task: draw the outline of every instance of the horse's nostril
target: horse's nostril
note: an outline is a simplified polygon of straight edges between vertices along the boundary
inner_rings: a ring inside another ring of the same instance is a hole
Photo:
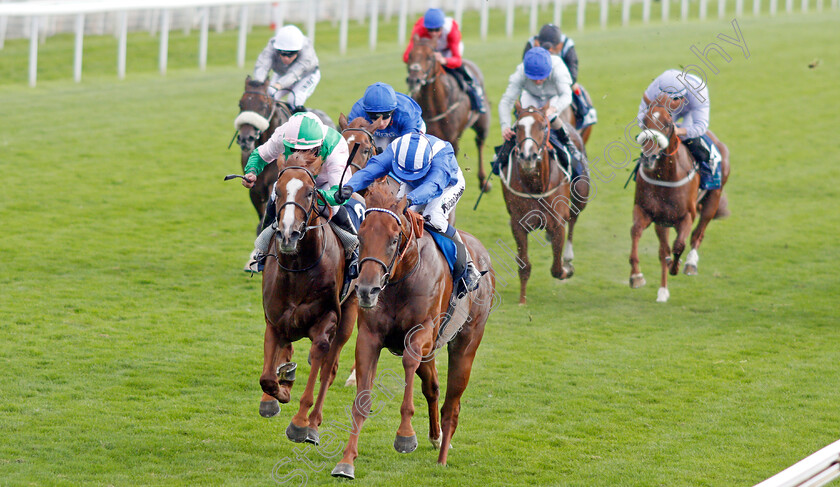
[[[299,231],[295,230],[290,233],[290,240],[292,240],[294,241],[299,239],[301,235]]]
[[[369,295],[372,297],[374,297],[378,295],[381,291],[382,289],[379,287],[372,287],[369,291]]]

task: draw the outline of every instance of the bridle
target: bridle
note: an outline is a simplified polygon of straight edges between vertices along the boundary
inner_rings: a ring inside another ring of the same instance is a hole
[[[655,162],[649,166],[642,163],[638,169],[639,176],[645,181],[651,185],[670,188],[675,188],[683,186],[693,179],[696,173],[697,169],[693,166],[686,176],[677,181],[665,181],[648,176],[645,171],[645,168],[651,169],[662,159],[663,155],[670,156],[674,155],[679,149],[681,142],[679,138],[674,136],[676,129],[676,125],[672,118],[669,123],[670,127],[670,132],[667,137],[668,142],[673,138],[677,139],[677,144],[671,152],[664,152],[667,147],[661,148],[655,157],[647,156],[643,152],[642,157],[650,157]],[[648,109],[648,114],[654,108],[660,107],[668,113],[670,118],[670,111],[668,107],[659,102],[655,102],[650,105]],[[652,131],[656,132],[656,130],[645,126],[644,130]]]
[[[405,232],[404,233],[402,219],[394,212],[387,209],[374,207],[365,210],[365,215],[374,212],[378,212],[387,214],[391,216],[397,221],[400,231],[397,248],[388,264],[381,260],[375,257],[368,257],[362,258],[359,262],[359,271],[365,262],[370,261],[380,265],[383,269],[384,273],[380,280],[380,288],[383,289],[390,283],[390,277],[397,262],[402,260],[412,240],[418,245],[413,225],[409,224],[410,232],[407,236]],[[394,282],[395,284],[404,280],[411,276],[418,267],[420,260],[418,251],[418,261],[410,272],[398,280]],[[405,240],[405,244],[401,252],[398,250]]]
[[[320,211],[316,211],[318,206],[317,200],[322,197],[317,190],[313,194],[317,197],[312,198],[311,203],[308,209],[295,201],[288,201],[277,205],[276,210],[279,217],[283,207],[290,205],[298,208],[305,213],[299,231],[301,240],[307,231],[312,229],[321,228],[323,237],[324,231],[324,226],[328,223],[332,216],[330,206],[324,203],[330,214],[326,222],[319,225],[308,225],[314,211],[317,217],[326,217]],[[279,267],[284,270],[290,272],[300,272],[308,270],[316,266],[323,256],[326,248],[326,238],[323,238],[323,247],[319,256],[314,263],[305,268],[299,269],[292,269],[284,267],[274,255]],[[311,179],[313,186],[316,186],[315,177],[310,170],[305,167],[299,166],[288,166],[281,170],[278,175],[278,181],[284,172],[294,169],[304,171]],[[275,226],[275,245],[276,247],[280,232],[279,226]]]
[[[423,78],[414,78],[417,80],[419,89],[428,84],[434,83],[437,78],[437,71],[438,64],[434,54],[434,49],[432,49],[432,53],[426,57],[431,61],[428,69],[424,70],[420,64],[421,63],[413,63],[408,66],[409,73],[423,72],[424,76]],[[409,75],[409,81],[412,79]]]
[[[545,128],[543,132],[543,139],[542,143],[538,143],[537,140],[529,135],[518,141],[514,149],[514,153],[517,154],[521,153],[522,149],[520,148],[527,140],[531,140],[538,148],[537,153],[537,157],[539,160],[542,156],[544,151],[549,150],[549,142],[550,138],[549,135],[550,123],[547,117],[542,112],[531,107],[529,107],[521,113],[528,114],[539,115],[543,119]],[[522,115],[517,117],[516,125],[521,120]]]
[[[370,143],[371,147],[375,153],[378,153],[377,150],[373,134],[365,128],[361,127],[348,127],[341,131],[342,136],[347,132],[355,131],[363,133],[367,138]],[[363,168],[352,161],[348,161],[348,165],[353,166],[356,170],[360,170]],[[371,159],[372,155],[369,155],[365,161],[365,164]]]

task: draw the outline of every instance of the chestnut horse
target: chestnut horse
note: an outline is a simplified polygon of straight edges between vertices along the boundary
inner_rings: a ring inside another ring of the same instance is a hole
[[[322,164],[321,158],[310,154],[293,153],[279,172],[275,187],[278,228],[271,241],[273,252],[266,261],[263,277],[263,305],[266,323],[264,347],[264,363],[260,384],[264,392],[260,408],[261,416],[270,417],[279,413],[279,402],[286,403],[290,401],[290,392],[294,379],[294,364],[290,364],[293,342],[308,336],[312,343],[310,350],[311,370],[297,411],[286,431],[287,436],[291,441],[318,443],[318,428],[322,420],[322,411],[326,390],[334,379],[338,364],[339,353],[351,334],[357,314],[357,299],[352,291],[343,303],[338,300],[344,277],[344,249],[338,238],[327,224],[328,215],[324,214],[317,200],[315,178]],[[314,383],[320,371],[319,393],[313,409]]]
[[[415,35],[412,49],[408,57],[407,65],[408,73],[407,82],[410,94],[421,107],[426,128],[426,132],[450,143],[458,156],[459,140],[464,132],[469,126],[475,131],[478,154],[478,171],[479,187],[483,188],[486,176],[483,161],[483,147],[489,130],[490,116],[490,103],[485,94],[483,99],[487,112],[482,114],[472,110],[469,97],[465,91],[460,88],[456,79],[445,72],[442,65],[436,61],[434,44],[429,38],[420,38]],[[463,63],[473,78],[475,83],[483,87],[483,76],[476,64],[464,58]],[[485,192],[491,187],[488,183]]]
[[[677,275],[686,239],[693,224],[699,205],[701,210],[700,221],[691,236],[691,247],[685,267],[685,274],[696,274],[699,257],[698,250],[708,224],[716,215],[723,188],[708,191],[698,204],[698,191],[700,176],[695,167],[694,159],[675,133],[676,128],[667,105],[669,98],[665,93],[650,104],[643,122],[645,128],[636,140],[642,144],[643,150],[637,175],[631,234],[632,244],[629,262],[631,266],[630,286],[637,289],[647,283],[639,268],[638,243],[644,230],[653,222],[660,243],[659,254],[661,265],[661,283],[657,296],[657,302],[667,302],[670,295],[667,285],[667,272]],[[707,131],[721,154],[722,183],[726,182],[729,175],[729,150],[713,133]],[[668,242],[669,227],[676,227],[677,235],[673,245],[673,258]]]
[[[589,182],[586,176],[578,177],[571,186],[571,173],[558,162],[549,141],[550,127],[547,112],[550,106],[522,108],[518,100],[515,104],[516,121],[513,127],[516,135],[517,145],[511,152],[510,160],[501,173],[503,192],[518,253],[520,286],[520,305],[526,304],[526,286],[532,269],[528,256],[528,234],[535,230],[545,229],[551,240],[553,252],[552,276],[561,280],[571,277],[575,271],[572,262],[574,256],[572,243],[575,224],[580,213],[585,207],[589,197]],[[569,136],[585,158],[583,142],[570,125],[564,124]],[[568,223],[568,240],[565,239],[565,227]]]
[[[405,213],[406,197],[397,198],[398,185],[390,179],[380,179],[368,188],[366,193],[367,215],[360,229],[360,274],[356,289],[360,307],[356,353],[358,381],[352,414],[353,429],[341,460],[332,472],[333,476],[354,478],[354,462],[358,455],[358,439],[363,423],[370,413],[372,386],[381,350],[386,348],[402,357],[405,384],[404,395],[400,409],[401,420],[393,447],[400,453],[412,452],[417,446],[417,437],[410,421],[414,413],[413,384],[415,372],[422,380],[422,391],[427,401],[430,420],[429,438],[435,448],[440,448],[438,463],[446,465],[450,442],[458,424],[461,397],[468,383],[475,355],[482,338],[495,293],[495,282],[488,252],[476,238],[461,231],[462,237],[478,268],[489,271],[481,280],[479,287],[465,299],[468,315],[463,326],[448,343],[448,376],[445,401],[438,415],[439,386],[435,358],[441,316],[447,312],[453,285],[448,264],[429,234],[422,234],[422,217],[412,212]]]

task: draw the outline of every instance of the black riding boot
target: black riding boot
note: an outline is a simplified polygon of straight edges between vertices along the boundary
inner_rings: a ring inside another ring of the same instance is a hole
[[[500,175],[501,168],[505,167],[509,159],[510,153],[517,143],[513,137],[509,140],[505,140],[502,145],[495,147],[496,156],[495,157],[491,164],[491,170],[493,174]]]
[[[338,226],[352,235],[357,235],[357,231],[348,214],[348,210],[346,206],[341,206],[337,212],[333,216],[332,221]],[[351,255],[347,259],[346,265],[347,265],[346,273],[350,280],[358,277],[359,246],[357,242],[353,247]]]
[[[709,161],[710,154],[702,142],[701,137],[692,138],[683,140],[683,142],[690,152],[698,164]]]
[[[480,113],[486,113],[486,108],[483,102],[483,90],[481,86],[476,83],[463,64],[460,67],[449,70],[456,78],[461,86],[467,94],[470,100],[472,109]]]
[[[564,127],[562,125],[561,128],[556,130],[552,129],[550,136],[551,141],[558,149],[563,148],[567,150],[571,160],[567,161],[568,165],[572,174],[572,179],[579,175],[588,174],[588,171],[583,167],[582,160],[582,155],[570,138]],[[565,154],[565,151],[559,150],[560,154]]]

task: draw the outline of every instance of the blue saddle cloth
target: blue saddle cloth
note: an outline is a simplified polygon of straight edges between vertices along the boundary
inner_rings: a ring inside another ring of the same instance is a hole
[[[430,231],[427,229],[433,238],[438,247],[442,252],[445,257],[451,273],[452,273],[456,259],[456,247],[453,241],[445,236],[434,231]]]

